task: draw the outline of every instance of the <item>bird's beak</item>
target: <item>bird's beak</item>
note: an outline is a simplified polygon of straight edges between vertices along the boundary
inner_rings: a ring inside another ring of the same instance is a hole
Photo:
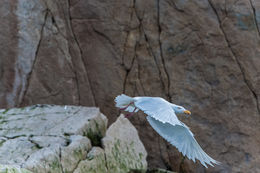
[[[191,112],[187,110],[185,110],[184,113],[190,115],[191,115]]]

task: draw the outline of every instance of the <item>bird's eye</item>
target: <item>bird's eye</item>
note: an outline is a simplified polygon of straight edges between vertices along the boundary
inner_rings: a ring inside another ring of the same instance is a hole
[[[179,106],[178,109],[181,109]]]

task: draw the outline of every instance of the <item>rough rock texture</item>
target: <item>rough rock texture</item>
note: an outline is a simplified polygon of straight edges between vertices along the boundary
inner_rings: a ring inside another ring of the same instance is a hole
[[[140,172],[147,170],[147,160],[146,162],[147,153],[143,145],[138,136],[137,131],[128,119],[124,118],[123,115],[106,131],[107,123],[107,118],[98,111],[100,109],[75,106],[36,105],[28,107],[9,109],[0,109],[0,165],[12,165],[12,167],[0,166],[0,170],[12,171],[16,172],[20,170],[27,172],[21,167],[36,173],[102,173],[118,173],[127,172],[130,170],[136,170]],[[132,138],[125,138],[130,135]],[[114,166],[119,166],[116,170]]]
[[[162,169],[158,168],[160,169],[153,169],[148,171],[148,173],[173,173],[175,172],[169,171]]]
[[[208,169],[207,172],[260,172],[260,105],[260,51],[259,47],[260,25],[260,2],[256,0],[154,0],[112,0],[108,1],[98,0],[66,0],[62,1],[42,0],[1,0],[0,5],[0,19],[1,23],[0,34],[0,107],[9,107],[40,103],[67,104],[97,106],[108,116],[110,123],[114,121],[119,113],[114,106],[113,99],[118,94],[161,96],[177,104],[183,105],[192,110],[193,116],[189,118],[181,118],[189,126],[204,149],[214,158],[222,162],[222,166]],[[182,164],[180,154],[155,133],[147,123],[143,114],[139,114],[130,119],[140,132],[140,136],[148,152],[149,167],[160,167],[176,171],[191,172],[203,172],[204,168],[199,164],[194,164],[186,159]]]
[[[3,173],[31,173],[31,172],[25,169],[13,166],[7,165],[0,165],[0,172]]]
[[[73,106],[36,105],[24,108],[4,109],[0,110],[0,129],[1,127],[0,135],[1,139],[0,152],[0,164],[14,165],[17,167],[25,168],[35,173],[42,173],[51,172],[55,173],[60,172],[74,172],[80,162],[85,159],[92,147],[92,142],[88,137],[100,136],[102,138],[106,132],[107,120],[105,116],[99,112],[99,109]]]
[[[121,114],[119,118],[111,125],[107,131],[105,136],[102,140],[102,144],[104,148],[107,162],[107,168],[112,172],[128,172],[132,170],[137,170],[145,172],[147,169],[147,164],[146,160],[147,154],[145,149],[142,143],[139,138],[138,133],[133,125]]]
[[[86,172],[93,173],[104,173],[108,172],[108,170],[106,166],[106,159],[105,155],[104,150],[99,147],[93,147],[89,153],[88,152],[87,159],[82,161],[78,164],[77,170],[76,168],[75,173],[82,173]]]

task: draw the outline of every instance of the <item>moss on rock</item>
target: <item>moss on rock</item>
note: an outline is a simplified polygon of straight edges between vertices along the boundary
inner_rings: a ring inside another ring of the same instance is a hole
[[[33,173],[28,170],[21,168],[13,166],[7,165],[0,165],[0,173]]]

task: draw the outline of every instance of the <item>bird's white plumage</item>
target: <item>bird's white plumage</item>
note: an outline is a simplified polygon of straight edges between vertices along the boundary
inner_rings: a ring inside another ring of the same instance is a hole
[[[116,96],[115,102],[116,100],[116,107],[121,108],[123,108],[127,106],[127,109],[126,107],[125,111],[132,112],[137,112],[140,110],[135,108],[137,107],[134,106],[134,99],[131,97],[127,96],[123,94],[121,95],[117,97]]]
[[[207,164],[213,166],[213,164],[219,164],[221,163],[213,159],[204,152],[195,139],[193,134],[185,124],[178,120],[176,113],[180,113],[180,110],[184,112],[187,111],[182,106],[179,111],[180,106],[172,104],[162,98],[158,97],[130,97],[123,94],[116,97],[115,102],[116,100],[116,106],[125,110],[129,112],[136,112],[140,109],[141,110],[148,115],[147,119],[150,124],[155,130],[159,134],[170,143],[176,147],[182,154],[195,162],[196,159],[200,161],[202,165],[207,168]]]
[[[134,98],[135,102],[134,103],[136,107],[143,111],[148,115],[163,123],[168,123],[172,125],[181,125],[181,123],[178,119],[174,111],[171,107],[169,103],[165,100],[159,97],[136,97]]]
[[[150,124],[155,130],[158,133],[170,143],[176,147],[182,154],[195,162],[195,159],[199,160],[203,166],[207,167],[206,163],[212,166],[213,166],[212,163],[217,164],[219,163],[213,159],[204,152],[199,145],[195,139],[194,136],[187,126],[183,123],[181,124],[183,125],[176,125],[172,126],[171,124],[167,123],[163,123],[157,120],[150,116],[147,116],[147,119]]]

